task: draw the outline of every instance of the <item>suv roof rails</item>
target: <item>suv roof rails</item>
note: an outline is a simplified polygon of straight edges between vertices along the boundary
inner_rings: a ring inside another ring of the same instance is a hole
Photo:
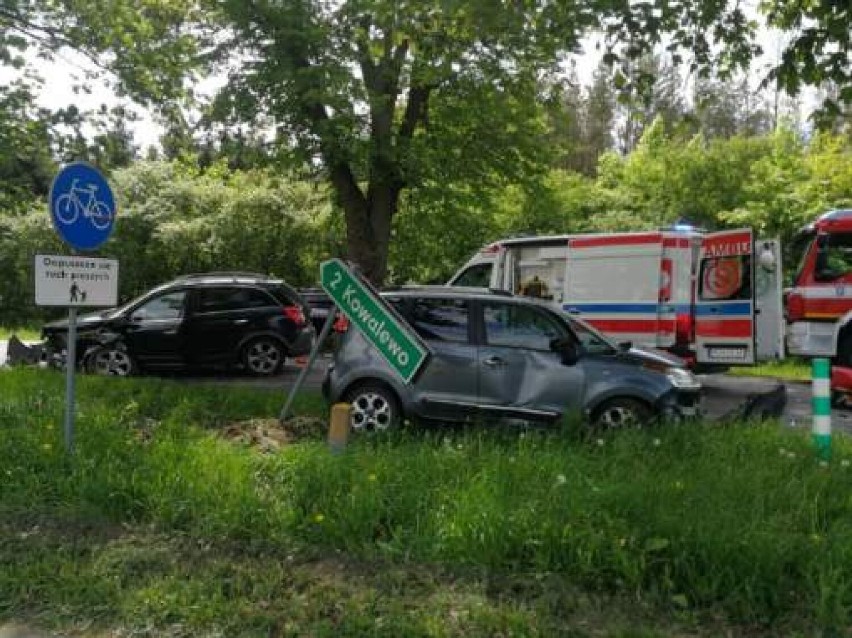
[[[242,277],[243,278],[261,279],[268,280],[274,278],[266,274],[252,272],[236,271],[211,271],[213,272],[199,273],[193,273],[182,275],[176,278],[179,280],[196,279],[211,277],[209,278],[223,278],[227,277],[236,278]]]

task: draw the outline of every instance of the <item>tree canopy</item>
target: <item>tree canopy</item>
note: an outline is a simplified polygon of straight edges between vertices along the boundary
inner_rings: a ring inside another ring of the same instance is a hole
[[[243,124],[262,132],[276,158],[292,157],[328,179],[345,219],[348,253],[376,283],[385,280],[393,223],[406,190],[434,185],[473,193],[503,184],[529,184],[550,162],[543,105],[551,98],[569,54],[576,52],[584,35],[601,33],[605,62],[612,67],[613,86],[622,91],[640,91],[653,84],[653,75],[638,61],[665,47],[673,64],[685,64],[698,75],[713,72],[724,79],[758,52],[753,38],[756,27],[737,2],[713,0],[535,2],[494,3],[489,0],[295,0],[291,2],[268,0],[115,0],[111,2],[27,0],[7,0],[0,8],[0,56],[13,63],[22,47],[36,43],[48,51],[68,45],[89,53],[98,67],[111,70],[121,91],[173,113],[178,100],[192,98],[191,79],[212,71],[227,75],[227,83],[216,99],[210,116],[227,124]],[[841,87],[834,104],[852,101],[849,91],[849,10],[840,4],[771,1],[763,5],[768,24],[797,31],[772,77],[793,93],[803,85],[833,82]]]

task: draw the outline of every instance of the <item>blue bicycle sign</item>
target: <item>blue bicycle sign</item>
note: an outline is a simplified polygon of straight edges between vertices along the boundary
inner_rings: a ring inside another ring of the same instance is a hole
[[[115,219],[116,208],[113,193],[105,178],[94,167],[81,162],[68,165],[56,176],[51,187],[50,210],[54,226],[64,241],[78,250],[93,250],[106,241],[111,234]]]

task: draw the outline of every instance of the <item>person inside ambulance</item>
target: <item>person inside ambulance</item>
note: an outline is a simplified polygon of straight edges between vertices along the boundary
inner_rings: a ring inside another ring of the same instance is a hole
[[[520,289],[519,294],[523,296],[535,298],[550,298],[547,284],[540,279],[536,274],[532,279],[522,284]]]

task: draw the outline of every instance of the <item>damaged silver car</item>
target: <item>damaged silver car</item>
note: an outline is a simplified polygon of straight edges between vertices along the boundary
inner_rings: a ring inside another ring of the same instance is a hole
[[[399,424],[404,417],[449,421],[498,418],[556,422],[571,413],[580,413],[595,425],[611,428],[636,426],[659,420],[679,420],[697,416],[701,395],[701,384],[679,359],[667,353],[613,343],[586,323],[534,300],[473,289],[423,287],[383,293],[384,297],[420,336],[432,353],[411,384],[405,384],[397,377],[378,352],[356,329],[349,329],[341,339],[323,386],[324,396],[331,402],[344,401],[352,405],[351,427],[355,430],[386,430]]]

